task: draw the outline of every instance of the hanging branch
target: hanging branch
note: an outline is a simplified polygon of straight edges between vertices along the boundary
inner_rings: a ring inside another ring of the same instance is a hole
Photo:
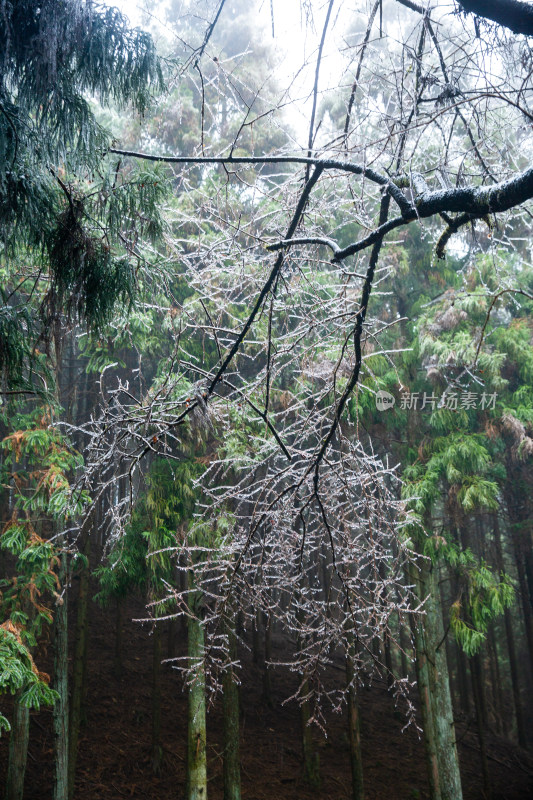
[[[194,58],[194,67],[197,67],[201,59],[213,33],[225,4],[226,0],[221,0],[218,8],[212,23],[210,23],[206,30],[202,44],[190,57],[187,63],[190,64]]]
[[[376,14],[379,8],[381,14],[381,0],[376,0],[370,14],[364,38],[362,44],[355,76],[352,87],[347,110],[343,133],[345,149],[348,145],[348,134],[350,123],[352,110],[360,78],[363,62]]]
[[[319,76],[323,49],[326,37],[326,35],[334,0],[329,0],[326,16],[319,45],[316,64],[313,88],[313,98],[312,109],[309,127],[308,144],[308,158],[312,157],[313,142],[316,135],[315,127],[315,120],[318,92]],[[309,180],[310,163],[306,168],[305,180]]]

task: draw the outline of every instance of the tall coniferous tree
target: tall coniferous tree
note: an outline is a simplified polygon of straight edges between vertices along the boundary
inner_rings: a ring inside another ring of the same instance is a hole
[[[124,17],[117,11],[78,0],[22,0],[16,3],[3,0],[0,4],[2,34],[0,45],[0,218],[1,262],[6,281],[0,292],[0,392],[8,397],[23,398],[39,392],[55,410],[44,414],[52,428],[61,398],[61,385],[53,390],[54,377],[60,375],[66,322],[80,323],[94,329],[101,327],[119,304],[130,304],[135,293],[139,251],[134,243],[140,231],[154,236],[161,227],[155,205],[166,183],[150,174],[139,180],[123,175],[119,163],[105,158],[112,136],[98,124],[88,97],[93,96],[103,104],[132,105],[141,115],[147,108],[153,91],[162,88],[162,74],[150,35],[130,29]],[[57,751],[54,798],[67,800],[68,742],[66,668],[66,594],[68,590],[67,540],[63,537],[61,554],[64,601],[56,613],[56,666],[61,688],[60,710],[56,716]]]
[[[11,390],[29,382],[27,357],[32,354],[31,333],[49,340],[56,331],[62,313],[96,327],[108,319],[117,301],[130,301],[134,288],[133,249],[126,244],[137,226],[147,228],[156,223],[155,200],[160,195],[153,179],[132,186],[123,179],[116,159],[111,168],[104,158],[112,137],[98,124],[87,96],[92,94],[104,104],[132,105],[143,114],[149,103],[151,91],[162,87],[162,75],[150,35],[130,30],[124,17],[115,9],[100,9],[91,3],[72,0],[25,0],[15,3],[1,1],[0,17],[4,31],[0,48],[0,238],[4,246],[2,257],[12,284],[5,287],[0,314],[2,344],[0,366]],[[23,302],[28,294],[38,294],[37,310],[29,316]],[[141,224],[138,202],[149,212]],[[38,281],[47,276],[46,288]]]

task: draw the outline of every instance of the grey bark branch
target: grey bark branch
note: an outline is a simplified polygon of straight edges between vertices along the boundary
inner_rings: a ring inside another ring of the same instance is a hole
[[[140,152],[120,150],[115,148],[109,148],[110,153],[157,162],[181,164],[254,164],[259,166],[265,164],[298,164],[320,166],[322,170],[339,170],[362,176],[382,187],[387,188],[390,195],[399,207],[403,214],[410,214],[412,206],[399,188],[387,176],[383,175],[372,169],[352,162],[342,160],[313,158],[302,156],[265,156],[251,157],[239,156],[199,157],[154,155]]]
[[[425,195],[417,204],[416,209],[419,217],[429,217],[444,211],[469,213],[478,216],[506,211],[523,203],[533,197],[533,168],[529,168],[515,177],[488,187],[480,187],[458,188],[436,191]]]
[[[533,197],[533,167],[511,179],[488,187],[455,188],[424,193],[411,209],[411,215],[393,218],[364,238],[336,252],[332,260],[336,263],[376,243],[378,239],[395,229],[418,218],[426,218],[447,212],[456,212],[462,214],[459,219],[450,222],[451,234],[471,218],[478,218],[508,210],[521,204]]]
[[[483,216],[508,210],[521,204],[533,197],[533,168],[528,169],[512,178],[489,187],[469,187],[448,189],[427,193],[414,206],[405,196],[397,185],[387,177],[370,168],[347,161],[290,156],[238,157],[211,157],[161,156],[111,148],[108,152],[158,162],[190,164],[296,164],[311,164],[324,170],[339,170],[363,176],[386,189],[400,208],[404,222],[409,222],[418,217],[429,217],[445,211],[471,214],[475,216]]]
[[[370,37],[372,27],[378,8],[381,7],[381,0],[376,0],[375,4],[371,11],[364,39],[362,44],[355,76],[350,95],[344,127],[344,139],[345,147],[347,147],[348,135],[352,110],[357,90],[359,83],[362,66],[365,54]]]
[[[314,483],[315,493],[318,498],[319,470],[322,461],[339,425],[346,404],[358,382],[362,361],[362,355],[361,340],[374,280],[375,272],[385,233],[383,232],[376,237],[369,261],[361,296],[360,306],[356,318],[356,323],[353,338],[354,342],[355,360],[354,368],[341,397],[336,405],[333,421],[329,430],[320,447],[314,463]],[[390,201],[389,195],[384,195],[381,201],[379,217],[379,224],[378,231],[382,231],[386,227]]]
[[[299,237],[301,238],[285,239],[269,245],[265,248],[269,251],[275,251],[298,245],[312,244],[323,245],[328,247],[335,253],[341,252],[339,246],[332,240],[326,237]]]
[[[205,34],[204,39],[199,49],[192,56],[196,55],[194,66],[196,67],[202,57],[204,52],[216,26],[221,13],[225,4],[226,0],[221,0],[220,4],[217,10],[215,17],[213,21],[208,27]]]
[[[268,279],[261,290],[253,309],[246,322],[242,328],[231,349],[207,388],[206,400],[210,397],[219,381],[226,371],[246,336],[275,281],[282,267],[284,260],[284,253],[280,252],[275,262]],[[321,166],[317,165],[313,173],[305,185],[287,232],[286,238],[290,239],[296,230],[310,195],[323,170]]]
[[[458,0],[457,4],[463,11],[472,13],[479,17],[495,22],[517,34],[533,36],[533,6],[529,3],[518,0]],[[429,10],[423,6],[410,0],[396,0],[401,4],[413,11],[425,15]]]
[[[308,157],[312,156],[313,143],[316,135],[315,126],[315,119],[317,103],[319,76],[322,57],[322,53],[325,41],[326,35],[334,0],[330,0],[328,7],[318,51],[313,92],[313,102],[310,122],[308,142]],[[306,181],[309,179],[310,165],[307,165],[306,172]]]
[[[523,34],[527,36],[533,36],[533,5],[519,0],[462,0],[458,4],[464,11],[473,13],[478,16],[493,21],[517,34]]]

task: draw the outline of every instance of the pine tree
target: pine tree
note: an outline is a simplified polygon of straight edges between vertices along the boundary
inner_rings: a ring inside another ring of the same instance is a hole
[[[105,156],[112,137],[98,122],[90,99],[91,95],[103,104],[131,105],[141,114],[146,111],[152,92],[162,88],[162,75],[150,35],[129,29],[125,18],[115,9],[101,9],[84,0],[22,0],[16,3],[1,0],[0,15],[4,32],[0,46],[0,239],[3,247],[1,261],[8,275],[0,310],[0,367],[5,381],[3,391],[34,389],[33,369],[40,367],[35,341],[42,339],[41,351],[56,334],[61,313],[97,328],[109,318],[117,302],[130,303],[135,287],[135,239],[141,233],[156,234],[159,224],[155,206],[165,182],[145,173],[131,180]]]
[[[49,409],[39,408],[31,414],[20,414],[11,418],[11,422],[18,422],[21,427],[2,441],[4,482],[13,486],[12,513],[2,532],[2,547],[16,557],[16,575],[1,582],[4,588],[0,610],[4,621],[1,633],[5,636],[3,658],[4,679],[0,689],[17,693],[7,786],[8,795],[15,800],[21,798],[28,739],[28,718],[23,708],[38,707],[42,703],[52,704],[65,702],[67,688],[62,684],[63,695],[48,687],[49,678],[38,671],[32,660],[31,651],[43,626],[52,623],[63,610],[67,588],[66,571],[66,550],[50,537],[50,531],[80,513],[88,497],[81,495],[72,503],[70,479],[81,459],[65,438],[50,425]],[[17,646],[13,648],[12,636],[16,638]]]
[[[55,544],[61,543],[61,568],[53,580],[62,580],[54,624],[58,648],[55,677],[62,689],[56,717],[59,748],[56,757],[55,798],[66,799],[68,790],[67,660],[66,604],[68,588],[67,540],[62,536],[52,545],[45,539],[58,532],[52,529],[32,534],[32,513],[46,514],[58,523],[81,510],[69,495],[68,481],[60,477],[68,461],[59,454],[55,424],[61,392],[61,367],[66,323],[80,323],[94,330],[100,329],[118,305],[131,305],[136,287],[140,250],[135,242],[139,235],[156,236],[162,228],[155,204],[165,190],[165,179],[149,174],[127,175],[106,156],[112,137],[97,121],[93,101],[123,107],[129,103],[141,114],[146,111],[152,92],[162,88],[161,70],[150,35],[129,29],[125,19],[116,9],[103,9],[83,0],[22,0],[16,3],[1,0],[0,17],[3,31],[0,46],[0,263],[5,283],[1,290],[0,323],[1,395],[28,397],[38,392],[52,409],[38,412],[47,423],[22,429],[16,422],[16,406],[7,406],[4,421],[17,432],[4,439],[4,446],[41,448],[42,486],[24,506],[24,519],[12,520],[1,538],[4,548],[23,546],[12,538],[18,530],[29,539],[21,552],[29,564],[40,536],[39,549],[52,548],[47,558],[56,559]],[[21,737],[16,756],[23,764],[26,736]],[[22,791],[23,769],[17,767],[17,793]],[[23,683],[20,702],[31,705]],[[47,464],[46,440],[53,455]],[[39,682],[32,691],[37,704]],[[58,696],[47,692],[48,701]]]

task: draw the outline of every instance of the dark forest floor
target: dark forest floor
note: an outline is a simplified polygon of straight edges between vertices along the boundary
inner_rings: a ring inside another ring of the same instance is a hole
[[[123,798],[148,798],[152,800],[180,800],[184,797],[186,716],[186,697],[179,672],[165,665],[162,674],[164,764],[161,777],[152,776],[150,764],[151,711],[151,639],[146,628],[128,619],[145,616],[142,604],[131,602],[126,615],[123,640],[124,664],[120,679],[113,674],[114,629],[113,614],[91,605],[87,723],[81,734],[75,800],[119,800]],[[322,779],[321,789],[310,789],[302,779],[298,705],[280,703],[295,691],[295,677],[278,669],[273,674],[273,708],[261,702],[262,673],[246,653],[241,694],[242,720],[241,728],[242,784],[243,800],[346,800],[351,797],[350,774],[345,714],[327,714],[328,736],[315,732]],[[405,721],[381,682],[361,691],[362,737],[367,800],[424,800],[428,795],[423,743],[413,725],[401,734]],[[533,797],[533,759],[512,743],[488,734],[489,764],[494,800],[526,800]],[[48,800],[52,795],[52,743],[50,710],[32,714],[25,800]],[[459,723],[458,734],[465,800],[482,800],[480,759],[475,732]],[[215,703],[208,716],[208,744],[209,800],[222,800],[222,721],[219,703]],[[0,739],[0,786],[4,785],[8,735]],[[338,683],[343,677],[340,667],[331,671],[331,681]],[[282,657],[282,642],[274,640],[274,656]]]

